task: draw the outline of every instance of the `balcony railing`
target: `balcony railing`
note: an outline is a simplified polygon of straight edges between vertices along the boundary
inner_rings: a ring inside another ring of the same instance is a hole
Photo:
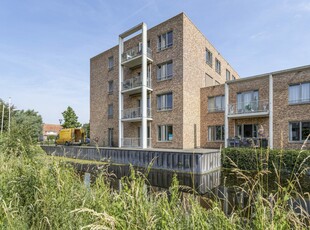
[[[131,119],[142,118],[142,110],[139,106],[138,108],[134,108],[126,109],[122,110],[122,119]],[[147,118],[151,118],[152,117],[151,114],[151,108],[147,108]]]
[[[251,147],[258,148],[262,147],[263,148],[267,148],[268,146],[268,139],[266,138],[255,138],[257,137],[249,138],[242,138],[234,137],[236,138],[232,138],[228,139],[228,146],[231,147]]]
[[[137,47],[134,47],[128,50],[122,54],[122,62],[125,62],[138,56],[142,55],[142,50],[139,46],[135,46]],[[149,48],[147,48],[147,57],[151,59],[152,59],[152,50]]]
[[[142,85],[142,78],[141,76],[137,76],[132,78],[131,78],[123,81],[122,84],[122,91],[131,89],[139,87],[143,86]],[[149,77],[147,77],[147,87],[150,88],[151,88],[151,78]]]
[[[123,138],[122,141],[122,147],[133,148],[141,148],[142,146],[142,138]],[[151,147],[151,138],[147,138],[147,147]]]
[[[228,115],[244,114],[251,113],[269,112],[269,101],[267,100],[255,100],[257,101],[253,101],[244,103],[244,102],[233,104],[229,104],[228,107]]]

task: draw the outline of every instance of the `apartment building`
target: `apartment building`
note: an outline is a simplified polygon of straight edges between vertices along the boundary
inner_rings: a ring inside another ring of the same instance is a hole
[[[91,140],[95,142],[100,146],[107,146],[137,148],[171,148],[184,149],[197,148],[206,145],[200,140],[203,136],[201,128],[201,94],[200,89],[204,87],[223,84],[227,81],[232,81],[239,78],[238,74],[221,55],[184,13],[182,13],[148,30],[146,24],[142,23],[120,34],[118,45],[90,59],[90,112]]]
[[[260,75],[252,77],[242,78],[235,81],[228,81],[224,84],[202,88],[200,97],[201,101],[201,146],[205,148],[212,148],[240,146],[260,146],[273,148],[300,149],[310,132],[310,66],[301,66],[303,67],[294,68]],[[310,148],[309,141],[307,147]]]

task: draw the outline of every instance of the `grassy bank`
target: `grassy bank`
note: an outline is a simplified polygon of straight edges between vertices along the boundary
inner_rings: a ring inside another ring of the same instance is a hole
[[[199,197],[194,194],[188,194],[185,198],[181,199],[178,182],[174,180],[168,191],[164,192],[150,192],[145,185],[145,176],[132,171],[131,176],[122,179],[122,191],[114,191],[110,185],[110,180],[104,169],[90,188],[85,186],[79,176],[69,164],[61,160],[48,157],[36,146],[14,136],[0,139],[0,229],[80,229],[84,227],[88,229],[287,229],[291,228],[298,229],[306,229],[306,219],[310,217],[306,213],[296,214],[287,203],[290,198],[295,196],[297,192],[293,184],[283,189],[280,185],[278,191],[266,199],[260,185],[266,171],[260,171],[255,178],[248,178],[240,170],[235,173],[245,181],[241,188],[249,195],[249,205],[253,206],[251,213],[248,208],[235,210],[231,216],[225,216],[221,209],[221,203],[217,201],[207,200],[210,205],[210,210],[203,209],[199,203]]]

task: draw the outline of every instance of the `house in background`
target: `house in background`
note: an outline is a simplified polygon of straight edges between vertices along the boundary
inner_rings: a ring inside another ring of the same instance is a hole
[[[48,139],[48,136],[56,136],[60,133],[59,132],[62,128],[62,126],[57,124],[43,124],[42,127],[42,140],[45,141]]]
[[[204,87],[221,84],[239,78],[238,74],[184,13],[182,13],[148,30],[144,22],[123,33],[119,37],[119,45],[112,48],[90,59],[90,114],[91,138],[100,146],[110,146],[132,148],[167,148],[188,149],[200,147],[201,128],[200,111],[200,89]],[[141,33],[133,37],[137,32]]]
[[[205,148],[234,147],[250,146],[293,149],[300,149],[310,132],[310,65],[273,72],[256,76],[243,78],[233,81],[229,81],[224,84],[201,89],[201,146]]]

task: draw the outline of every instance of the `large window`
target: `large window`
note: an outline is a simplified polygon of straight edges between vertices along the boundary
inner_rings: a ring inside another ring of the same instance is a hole
[[[157,98],[157,110],[162,110],[160,111],[167,110],[171,110],[173,105],[173,100],[172,93],[168,93],[166,94],[158,95]]]
[[[310,101],[310,83],[302,83],[300,84],[289,86],[289,104],[305,103],[309,103]]]
[[[112,80],[108,82],[108,93],[111,94],[113,93],[113,87],[114,89],[113,84],[113,80]]]
[[[173,74],[173,65],[172,61],[170,61],[168,62],[157,66],[157,80],[160,81],[164,80],[171,79]]]
[[[253,112],[257,111],[258,109],[258,105],[259,95],[258,91],[248,91],[246,92],[238,93],[237,96],[237,105],[238,113]]]
[[[223,125],[219,126],[209,126],[208,129],[208,140],[211,141],[224,141],[225,137],[225,129]]]
[[[173,32],[171,31],[168,32],[159,36],[158,37],[158,50],[162,50],[172,46],[173,44]]]
[[[108,116],[109,120],[111,118],[113,118],[113,104],[109,104],[108,107]]]
[[[172,141],[173,139],[173,129],[172,125],[160,125],[162,126],[158,126],[158,141]]]
[[[230,71],[226,69],[226,80],[229,81],[230,79]]]
[[[224,111],[225,109],[225,96],[215,96],[217,97],[212,97],[208,98],[208,112]]]
[[[221,62],[217,59],[215,59],[215,69],[218,74],[221,74]]]
[[[111,70],[113,69],[114,65],[114,60],[113,56],[112,56],[108,58],[108,69]]]
[[[212,63],[213,57],[212,53],[207,49],[206,50],[206,63],[210,66],[212,67]]]
[[[290,122],[289,125],[289,140],[292,141],[302,141],[306,140],[306,139],[310,133],[310,121],[306,121],[308,122]]]

